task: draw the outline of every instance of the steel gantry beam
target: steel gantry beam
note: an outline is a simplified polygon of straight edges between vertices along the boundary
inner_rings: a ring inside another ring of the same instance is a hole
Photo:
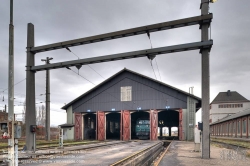
[[[214,41],[203,38],[201,42],[190,43],[165,47],[150,49],[124,53],[103,56],[77,60],[37,66],[35,66],[35,54],[37,53],[81,45],[94,43],[109,40],[132,36],[154,32],[176,28],[177,28],[199,24],[202,29],[204,24],[208,25],[211,23],[213,16],[212,14],[204,14],[204,12],[201,16],[197,16],[178,20],[171,21],[155,24],[129,29],[114,32],[93,36],[72,40],[50,44],[42,46],[34,46],[34,25],[30,23],[28,24],[27,47],[27,54],[26,77],[26,129],[29,129],[30,125],[36,124],[35,111],[35,75],[36,71],[48,70],[53,69],[82,65],[105,62],[119,60],[142,57],[147,57],[151,59],[156,55],[169,53],[199,49],[202,54],[204,51],[210,51]],[[28,130],[26,130],[26,142],[27,150],[35,150],[36,141],[33,136],[35,135]]]
[[[61,62],[50,64],[41,65],[37,66],[33,66],[31,67],[31,71],[38,71],[54,69],[69,67],[79,65],[84,65],[97,63],[113,61],[127,59],[143,57],[149,57],[164,54],[176,52],[186,51],[200,49],[211,49],[213,42],[212,40],[208,41],[202,42],[197,42],[185,44],[171,46],[165,47],[156,48],[130,52],[123,53],[110,55],[96,57],[84,59]]]
[[[143,34],[153,32],[177,28],[194,25],[201,24],[205,22],[210,23],[213,17],[212,13],[204,15],[198,16],[182,19],[171,21],[154,24],[130,29],[113,32],[89,37],[72,40],[61,42],[51,44],[42,46],[39,46],[31,48],[31,52],[35,53],[42,52],[59,49],[69,47],[93,43],[125,37],[126,37]]]

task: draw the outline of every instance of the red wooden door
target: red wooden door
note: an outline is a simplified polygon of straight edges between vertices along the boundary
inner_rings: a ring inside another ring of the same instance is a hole
[[[122,132],[123,136],[123,140],[125,141],[129,141],[130,139],[130,112],[127,110],[123,110],[122,113],[122,118],[123,116],[122,121],[123,126],[122,124],[123,131]]]
[[[156,110],[150,110],[150,140],[157,140],[158,138],[158,111]]]
[[[75,117],[75,140],[81,140],[82,138],[82,117],[81,113],[75,113],[77,112],[74,113]]]
[[[178,132],[179,136],[179,140],[183,140],[184,136],[182,130],[183,130],[182,126],[183,120],[183,116],[182,109],[179,109],[179,127]]]
[[[121,110],[120,119],[120,140],[123,140],[123,110]]]
[[[105,139],[105,113],[102,111],[97,111],[97,140],[102,141],[106,140]]]

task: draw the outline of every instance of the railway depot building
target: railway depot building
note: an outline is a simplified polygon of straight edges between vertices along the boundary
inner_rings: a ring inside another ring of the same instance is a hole
[[[218,121],[211,124],[210,123],[210,127],[211,135],[213,136],[226,137],[230,137],[235,138],[233,137],[242,138],[250,138],[250,108],[244,110],[242,110],[239,112],[228,116],[223,118]]]
[[[232,91],[228,90],[227,92],[220,92],[210,104],[210,124],[217,122],[229,116],[237,113],[243,110],[250,109],[250,101],[244,97],[236,91]]]
[[[91,139],[102,140],[110,139],[125,140],[138,139],[138,136],[142,134],[147,138],[151,140],[157,140],[158,136],[162,136],[163,127],[168,127],[171,134],[171,127],[177,127],[179,140],[194,140],[195,115],[196,111],[201,108],[201,99],[193,95],[166,84],[135,72],[127,69],[124,69],[119,72],[69,103],[62,107],[67,113],[67,123],[60,125],[64,130],[64,139],[85,140]],[[143,124],[148,128],[148,132],[144,129],[138,129],[139,124]]]

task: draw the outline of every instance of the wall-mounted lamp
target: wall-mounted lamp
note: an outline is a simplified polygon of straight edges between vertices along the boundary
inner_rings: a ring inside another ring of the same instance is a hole
[[[214,3],[218,0],[210,0],[211,3]]]

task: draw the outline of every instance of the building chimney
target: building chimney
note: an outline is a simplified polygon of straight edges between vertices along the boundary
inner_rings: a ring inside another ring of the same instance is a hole
[[[229,89],[227,92],[227,96],[231,96],[231,93]]]

